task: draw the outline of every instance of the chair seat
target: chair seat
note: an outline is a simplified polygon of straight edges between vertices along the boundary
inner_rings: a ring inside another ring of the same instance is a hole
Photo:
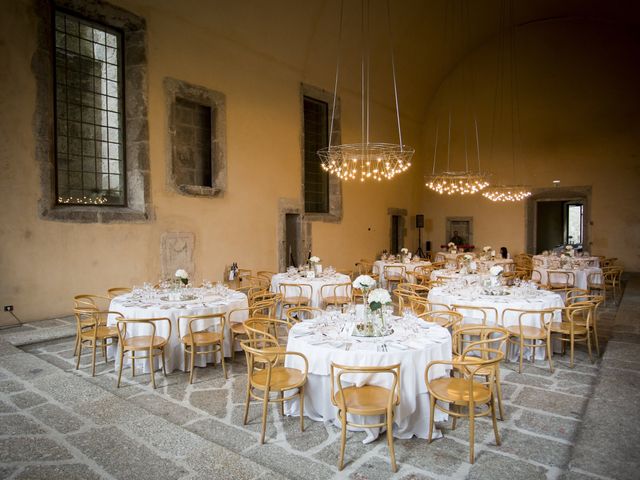
[[[574,284],[558,283],[548,282],[548,287],[552,289],[564,290],[565,289],[574,288]]]
[[[141,336],[133,337],[125,339],[123,346],[126,350],[139,350],[148,349],[151,347],[156,348],[160,348],[167,344],[167,339],[163,337],[159,336],[154,337],[150,336]],[[151,345],[152,339],[153,337],[153,345]]]
[[[282,303],[288,305],[305,305],[310,303],[310,298],[302,296],[295,296],[293,297],[287,297],[283,298]]]
[[[281,391],[297,387],[303,384],[305,380],[304,374],[299,370],[286,367],[276,367],[271,369],[271,377],[270,390],[275,391]],[[257,372],[252,376],[251,381],[252,386],[264,390],[267,383],[267,369]]]
[[[538,327],[526,326],[522,326],[522,337],[529,339],[543,339],[547,338],[547,334],[545,329]],[[509,332],[510,336],[520,336],[521,334],[519,325],[514,325],[505,328]]]
[[[349,297],[345,296],[330,296],[324,298],[325,303],[337,305],[350,303],[351,299]]]
[[[182,342],[187,345],[191,345],[195,342],[195,346],[202,345],[209,345],[213,344],[218,343],[222,340],[222,333],[203,331],[193,333],[193,337],[190,333],[181,338]]]
[[[97,333],[96,337],[99,339],[112,338],[117,338],[118,336],[117,327],[97,326]],[[81,336],[82,340],[88,340],[93,339],[95,331],[95,327],[82,331]]]
[[[559,333],[569,335],[571,332],[571,322],[554,322],[550,324],[550,328],[553,333]],[[585,325],[574,323],[573,326],[573,331],[574,335],[584,335],[587,333],[587,329]]]
[[[398,282],[400,282],[404,280],[404,277],[400,275],[388,275],[385,277],[387,281]]]
[[[470,399],[469,390],[469,381],[461,378],[442,378],[430,381],[429,385],[436,398],[444,401],[456,403],[468,403]],[[474,403],[485,403],[490,400],[491,391],[488,387],[480,383],[474,381],[472,390]]]
[[[230,329],[234,334],[239,335],[246,335],[246,330],[243,322],[236,322],[230,324]]]
[[[384,414],[387,409],[387,404],[390,392],[387,388],[371,385],[366,385],[361,387],[352,386],[343,389],[347,409],[349,413],[360,415],[377,415]],[[340,405],[342,397],[339,391],[336,394],[336,402]]]

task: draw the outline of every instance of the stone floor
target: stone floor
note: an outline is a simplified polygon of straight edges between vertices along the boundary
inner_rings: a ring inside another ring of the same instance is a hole
[[[364,433],[350,433],[346,453],[346,468],[340,473],[336,467],[340,434],[336,427],[306,419],[306,432],[300,432],[297,418],[281,418],[275,407],[270,409],[266,445],[259,445],[260,407],[252,406],[248,426],[241,425],[246,372],[241,356],[231,365],[229,379],[225,381],[220,368],[197,369],[195,383],[189,386],[187,374],[175,372],[167,377],[157,375],[158,390],[150,388],[148,375],[132,377],[126,372],[124,386],[117,390],[112,363],[99,365],[96,377],[90,377],[89,357],[84,355],[80,370],[75,370],[72,338],[54,332],[69,328],[64,318],[49,325],[26,326],[0,332],[0,478],[92,479],[97,478],[190,478],[203,477],[239,479],[303,478],[404,479],[453,478],[629,478],[573,457],[575,445],[590,412],[589,401],[605,368],[600,359],[592,365],[582,349],[578,351],[575,369],[568,367],[568,357],[554,356],[556,370],[552,375],[545,364],[526,365],[522,375],[512,363],[501,367],[507,419],[499,424],[503,445],[496,446],[490,423],[483,419],[477,421],[476,464],[468,464],[468,428],[463,420],[454,432],[448,423],[439,424],[445,437],[430,444],[421,439],[395,440],[399,472],[391,474],[385,441],[363,445]],[[617,308],[612,301],[601,312],[601,330],[603,341],[612,333]],[[21,339],[28,337],[40,339],[32,329],[48,328],[54,340],[36,343]],[[6,340],[26,344],[20,350]],[[637,309],[626,313],[638,321]],[[607,441],[616,443],[615,436],[607,435]]]

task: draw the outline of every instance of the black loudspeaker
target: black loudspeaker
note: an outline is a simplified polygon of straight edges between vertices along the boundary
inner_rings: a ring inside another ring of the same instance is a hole
[[[416,228],[424,228],[424,216],[423,214],[420,214],[416,215]]]
[[[426,241],[426,248],[427,252],[430,252],[431,250],[431,241]]]

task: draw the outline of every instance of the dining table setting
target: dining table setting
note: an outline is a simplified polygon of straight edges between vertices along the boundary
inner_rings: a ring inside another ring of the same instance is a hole
[[[288,268],[286,272],[274,274],[271,278],[270,290],[274,293],[280,293],[280,284],[305,285],[310,285],[310,296],[311,300],[310,305],[313,307],[322,307],[321,291],[322,287],[326,285],[351,283],[351,279],[348,275],[337,272],[330,266],[323,270],[317,269],[313,270],[293,267]],[[285,296],[296,294],[295,289],[291,288],[285,288]],[[338,289],[337,294],[342,295],[346,295],[346,289]]]
[[[386,313],[386,333],[379,336],[364,336],[358,328],[365,313],[362,305],[352,306],[345,312],[328,312],[314,319],[306,320],[293,326],[289,332],[286,350],[302,352],[308,360],[308,377],[305,395],[304,414],[313,420],[339,424],[337,409],[330,401],[331,382],[330,375],[330,364],[380,366],[400,363],[401,381],[400,401],[395,414],[393,435],[397,438],[427,438],[429,429],[429,396],[424,377],[426,365],[432,360],[451,360],[451,336],[448,330],[434,323],[426,322],[408,312],[402,316]],[[388,378],[375,378],[363,373],[347,377],[348,383],[360,386],[367,384],[380,384],[388,388]],[[285,414],[299,415],[299,402],[295,399],[285,404]],[[381,432],[379,428],[366,428],[365,444],[375,440]],[[448,371],[442,365],[430,371],[433,378],[447,375]],[[287,367],[302,368],[302,360],[293,357],[287,360]],[[447,420],[444,413],[436,413],[435,421]]]
[[[111,299],[109,310],[118,313],[128,319],[168,318],[171,324],[171,336],[167,322],[156,322],[156,336],[169,336],[169,343],[166,349],[166,371],[171,372],[175,370],[185,371],[189,368],[184,362],[184,347],[178,336],[178,322],[180,318],[186,316],[228,313],[234,309],[248,308],[248,299],[245,293],[231,289],[219,282],[215,284],[205,281],[201,287],[176,286],[173,282],[161,282],[156,289],[149,284],[145,284],[141,287],[134,287],[131,292]],[[230,355],[231,347],[230,323],[228,321],[225,326],[223,347],[225,354]],[[143,327],[132,324],[127,327],[131,334],[144,334]],[[199,354],[196,358],[196,366],[205,366],[211,359]],[[144,373],[149,372],[148,360],[141,360],[136,363],[136,368],[141,368]],[[247,320],[247,313],[241,311],[234,318],[235,322]],[[113,314],[108,317],[108,325],[116,325],[117,315]],[[186,321],[182,319],[180,325],[184,333],[187,328]],[[194,331],[202,327],[197,321],[193,325]],[[114,354],[117,347],[109,347],[109,355]],[[119,359],[115,354],[116,362],[115,369],[119,367]],[[130,359],[125,356],[125,366],[129,365]]]

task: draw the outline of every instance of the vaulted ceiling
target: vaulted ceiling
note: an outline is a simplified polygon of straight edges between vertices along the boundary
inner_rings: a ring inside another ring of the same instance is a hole
[[[273,59],[284,67],[299,72],[302,78],[328,90],[333,90],[337,55],[341,52],[341,87],[355,93],[360,91],[361,20],[359,0],[344,0],[343,38],[338,49],[340,0],[133,0],[119,3],[140,5],[143,10],[160,12],[209,31],[212,37],[229,40],[255,54]],[[470,52],[498,34],[501,6],[505,0],[390,0],[391,18],[402,114],[418,122],[423,122],[430,101],[442,81],[455,65]],[[637,26],[640,21],[640,2],[635,0],[514,0],[514,23],[518,25],[561,19],[579,19],[589,22],[601,22]],[[372,94],[375,100],[392,106],[392,87],[389,63],[389,36],[386,21],[386,0],[371,0]]]

